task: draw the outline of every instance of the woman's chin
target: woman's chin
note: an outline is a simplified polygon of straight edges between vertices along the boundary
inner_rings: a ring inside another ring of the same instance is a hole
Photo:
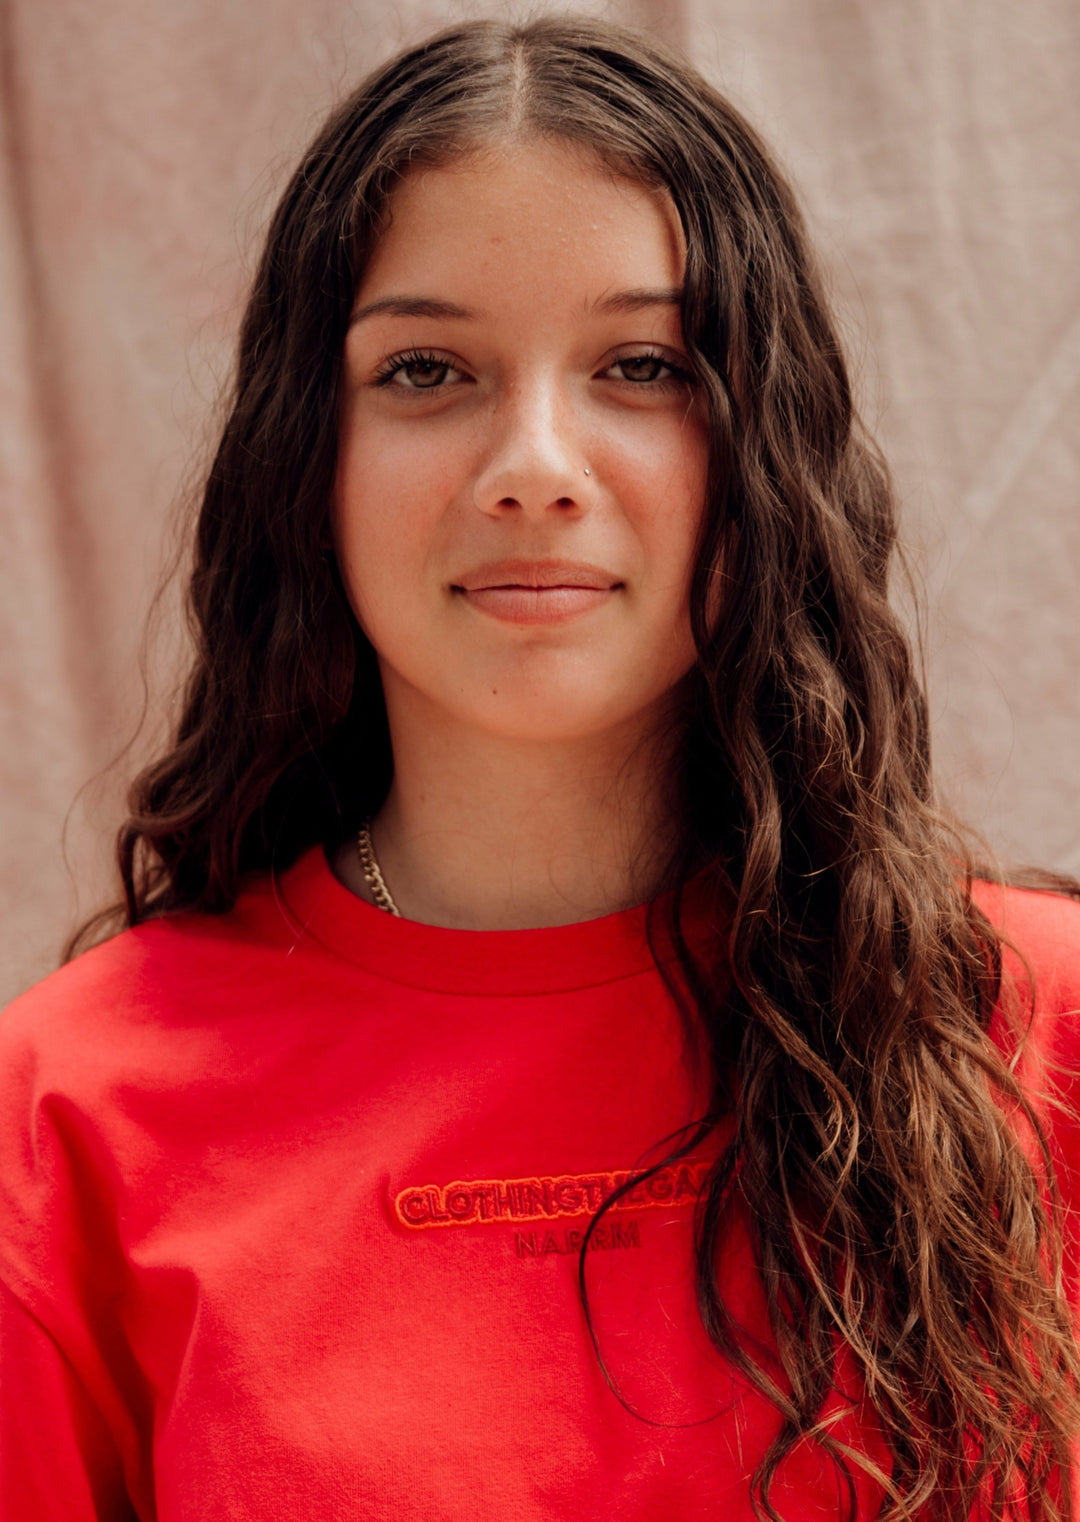
[[[474,652],[472,659],[417,662],[415,649],[396,662],[388,652],[379,661],[392,727],[435,724],[460,734],[472,730],[477,736],[519,743],[553,744],[574,743],[648,727],[679,690],[693,659],[692,651],[679,651],[680,659],[661,666],[642,651],[636,661],[625,650],[619,659],[596,659],[592,651],[515,653],[513,659],[490,658],[488,652]]]
[[[462,720],[492,737],[520,743],[553,744],[581,742],[620,732],[645,722],[656,703],[642,705],[640,692],[634,693],[631,700],[621,703],[614,701],[611,690],[599,693],[565,690],[517,692],[503,688],[485,692],[460,712]]]

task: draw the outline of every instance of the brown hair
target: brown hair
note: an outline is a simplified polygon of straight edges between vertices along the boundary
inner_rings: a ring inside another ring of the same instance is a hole
[[[712,418],[708,509],[691,594],[697,651],[679,770],[684,822],[670,870],[676,892],[705,861],[723,927],[711,958],[681,950],[694,1021],[714,1076],[713,1101],[696,1137],[733,1113],[735,1135],[712,1172],[700,1211],[697,1273],[702,1317],[712,1340],[774,1399],[783,1423],[752,1484],[756,1506],[772,1518],[771,1480],[798,1440],[818,1441],[847,1475],[859,1464],[885,1484],[882,1516],[967,1516],[977,1499],[1000,1517],[1022,1496],[1032,1518],[1072,1515],[1061,1474],[1080,1423],[1077,1351],[1057,1279],[1059,1232],[1042,1194],[1053,1174],[1041,1124],[988,1028],[1001,993],[1000,942],[971,900],[971,863],[933,804],[925,707],[908,642],[886,596],[895,532],[891,487],[880,459],[858,429],[843,361],[792,193],[753,130],[698,74],[644,40],[609,26],[570,18],[454,27],[388,63],[336,109],[303,158],[273,219],[242,327],[234,400],[203,496],[189,596],[196,655],[173,747],[137,780],[119,846],[126,924],[185,908],[228,911],[245,873],[285,865],[315,841],[337,842],[384,799],[393,762],[373,652],[350,614],[326,536],[337,445],[337,385],[351,303],[390,194],[403,172],[511,134],[539,134],[584,145],[618,171],[670,191],[686,235],[684,334]],[[753,1354],[716,1285],[717,1250],[737,1211],[750,1221],[778,1348],[779,1374]],[[890,1453],[887,1473],[833,1439],[822,1411],[837,1381],[838,1345],[855,1360]],[[1030,1162],[1005,1111],[1023,1115],[1039,1145]]]

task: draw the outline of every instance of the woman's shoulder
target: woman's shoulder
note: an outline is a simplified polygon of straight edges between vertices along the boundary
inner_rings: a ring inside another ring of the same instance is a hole
[[[1080,902],[1062,893],[981,880],[975,883],[972,896],[1003,941],[1003,972],[1033,999],[1037,1012],[1076,1014],[1080,1023]]]
[[[997,928],[1007,930],[1010,923],[1031,933],[1035,938],[1072,946],[1077,949],[1080,936],[1080,900],[1068,893],[1041,886],[1022,886],[977,877],[972,884],[972,893],[978,905]]]
[[[276,908],[271,880],[259,877],[247,884],[233,908],[222,914],[184,912],[163,916],[124,930],[84,952],[15,998],[0,1014],[0,1084],[20,1062],[32,1062],[39,1072],[53,1074],[60,1068],[88,1078],[100,1069],[107,1053],[113,1066],[168,1042],[169,1035],[210,1025],[229,1012],[238,1017],[249,1007],[253,990],[273,980],[296,935]]]
[[[1002,997],[989,1033],[1008,1057],[1016,1075],[1044,1125],[1053,1149],[1062,1195],[1074,1209],[1080,1205],[1080,902],[1061,893],[982,882],[976,885],[974,898],[1002,939]],[[1080,1240],[1074,1249],[1080,1265]]]
[[[276,905],[275,886],[268,878],[247,884],[233,908],[224,914],[173,914],[127,929],[82,954],[15,999],[0,1015],[0,1276],[32,1306],[45,1303],[59,1241],[91,1199],[106,1200],[134,1189],[177,1149],[177,1139],[196,1135],[220,1113],[249,1113],[243,1103],[258,1086],[266,1059],[286,1064],[297,1042],[303,1039],[303,1008],[288,993],[288,969],[310,953],[289,954],[300,938]],[[101,1220],[112,1219],[113,1207],[102,1205]]]

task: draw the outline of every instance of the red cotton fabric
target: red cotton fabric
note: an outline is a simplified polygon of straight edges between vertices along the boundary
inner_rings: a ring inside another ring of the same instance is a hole
[[[749,1477],[778,1424],[772,1407],[726,1367],[700,1330],[691,1284],[692,1202],[706,1156],[670,1167],[607,1214],[586,1261],[597,1341],[624,1405],[605,1382],[578,1302],[578,1250],[591,1210],[701,1104],[683,1052],[682,1025],[646,945],[643,910],[567,927],[520,932],[454,932],[390,918],[347,893],[316,848],[275,881],[258,879],[226,917],[180,916],[126,932],[75,961],[17,1000],[0,1019],[0,1514],[6,1522],[283,1522],[287,1519],[516,1519],[751,1520]],[[1036,976],[1038,1014],[1031,1060],[1080,1058],[1080,907],[1045,895],[985,887],[983,904],[1024,952]],[[791,1522],[835,1519],[841,1499],[831,1464],[804,1445],[785,1463],[772,1500]],[[751,1331],[765,1332],[765,1310],[746,1236],[735,1236],[720,1266],[726,1294]],[[1052,1120],[1065,1199],[1080,1201],[1077,1128]],[[834,1429],[843,1440],[880,1457],[880,1442],[854,1397]],[[860,1479],[860,1514],[869,1518],[881,1496]]]

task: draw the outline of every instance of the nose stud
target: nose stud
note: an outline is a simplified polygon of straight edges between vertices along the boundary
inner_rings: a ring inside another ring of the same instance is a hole
[[[592,473],[588,467],[584,467],[584,474],[588,476]]]

